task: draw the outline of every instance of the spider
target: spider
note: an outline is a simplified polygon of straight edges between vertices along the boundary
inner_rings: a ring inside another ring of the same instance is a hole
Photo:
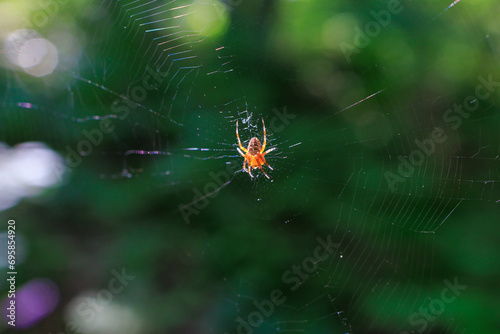
[[[266,130],[264,121],[262,118],[264,139],[263,146],[257,137],[254,137],[250,139],[247,150],[243,147],[238,133],[238,119],[236,125],[236,134],[238,141],[239,148],[237,148],[238,152],[244,157],[243,170],[246,170],[246,165],[248,162],[248,167],[247,171],[252,178],[251,169],[259,168],[268,179],[270,179],[268,175],[263,171],[262,165],[264,164],[273,171],[273,169],[266,161],[264,157],[266,154],[276,149],[277,148],[273,148],[266,151],[265,150],[267,140],[266,139]]]

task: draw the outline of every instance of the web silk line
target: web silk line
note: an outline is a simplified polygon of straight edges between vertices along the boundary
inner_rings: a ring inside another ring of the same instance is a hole
[[[459,3],[461,0],[456,0],[448,6],[446,10],[447,10]]]

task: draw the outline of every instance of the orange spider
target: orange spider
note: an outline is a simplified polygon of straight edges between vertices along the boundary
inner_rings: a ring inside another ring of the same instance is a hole
[[[236,133],[239,145],[238,152],[244,157],[243,168],[244,171],[248,162],[248,167],[247,171],[252,178],[251,169],[260,168],[264,175],[269,179],[270,179],[268,175],[263,171],[262,165],[265,164],[268,168],[273,169],[266,161],[264,157],[266,154],[276,149],[277,148],[273,148],[266,151],[265,150],[267,140],[266,139],[266,130],[263,118],[262,120],[263,124],[264,141],[263,146],[257,137],[254,137],[250,139],[247,150],[242,146],[240,138],[238,132],[238,119],[236,125]]]

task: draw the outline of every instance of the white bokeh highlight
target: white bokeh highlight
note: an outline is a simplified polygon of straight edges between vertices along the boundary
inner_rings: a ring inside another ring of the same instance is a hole
[[[91,334],[119,334],[123,333],[134,334],[144,333],[143,324],[139,314],[129,307],[112,301],[104,304],[95,299],[96,293],[93,291],[87,291],[76,297],[67,305],[66,311],[66,317],[67,327],[75,332]]]
[[[64,165],[62,157],[42,143],[36,142],[27,142],[11,148],[4,143],[0,143],[0,190],[0,211],[5,210],[17,204],[25,197],[35,197],[42,193],[45,189],[56,186],[62,179],[62,174],[64,170],[59,167]]]
[[[51,74],[55,69],[59,61],[59,57],[57,49],[50,41],[44,38],[34,30],[24,29],[17,30],[9,34],[5,42],[5,47],[8,60],[10,61],[12,65],[19,67],[27,73],[36,77],[42,77]]]

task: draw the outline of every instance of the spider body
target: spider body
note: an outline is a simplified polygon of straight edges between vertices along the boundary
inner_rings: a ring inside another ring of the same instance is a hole
[[[243,169],[247,171],[252,178],[254,178],[250,170],[253,169],[259,168],[269,180],[269,176],[263,171],[262,165],[266,164],[265,165],[272,170],[272,168],[266,161],[264,157],[266,154],[274,150],[275,148],[270,149],[266,151],[265,150],[267,140],[266,135],[266,130],[264,120],[262,120],[263,124],[263,129],[264,137],[263,144],[261,144],[260,140],[256,137],[251,138],[247,148],[245,148],[242,146],[238,131],[238,120],[236,123],[236,133],[238,141],[239,148],[237,148],[238,152],[244,157]]]
[[[262,147],[261,143],[257,137],[253,137],[250,141],[247,149],[249,154],[254,155],[256,155],[261,152],[259,151],[263,148]]]

